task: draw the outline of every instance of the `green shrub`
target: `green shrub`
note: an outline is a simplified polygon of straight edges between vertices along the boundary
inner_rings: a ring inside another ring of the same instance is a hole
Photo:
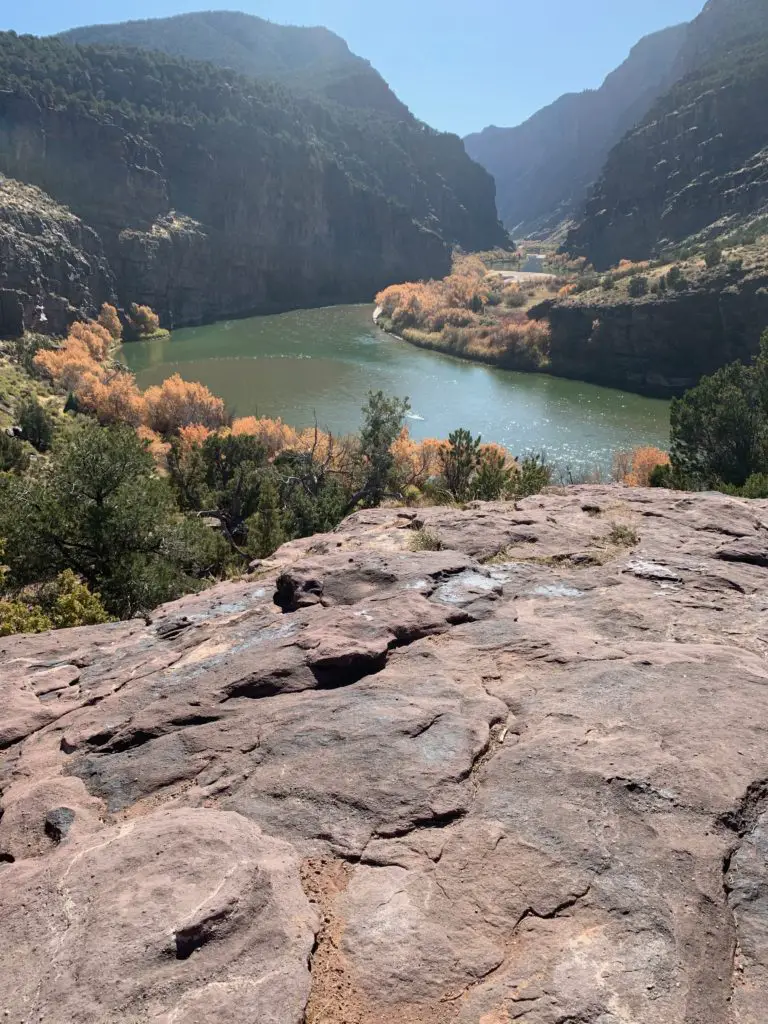
[[[639,536],[635,530],[625,524],[613,523],[610,531],[608,535],[608,540],[613,544],[621,546],[632,547],[637,545],[640,540]]]
[[[721,247],[716,241],[711,241],[706,247],[704,251],[704,258],[707,268],[712,269],[719,265],[722,261],[723,257],[723,251]]]
[[[552,477],[552,467],[546,463],[544,456],[536,454],[523,457],[519,465],[519,471],[514,480],[512,493],[515,498],[521,498],[538,494],[546,487],[550,485]]]
[[[53,417],[41,404],[36,397],[30,397],[22,402],[17,411],[16,418],[21,431],[21,437],[28,442],[39,452],[44,453],[50,449],[54,433],[54,424]]]
[[[28,468],[30,459],[27,449],[20,439],[11,435],[7,431],[0,428],[0,472],[9,472],[22,473]]]
[[[637,275],[630,278],[628,286],[628,293],[631,298],[639,298],[645,296],[650,288],[647,276]]]
[[[413,551],[438,551],[443,550],[444,545],[438,534],[422,526],[414,532],[410,540],[410,549]]]

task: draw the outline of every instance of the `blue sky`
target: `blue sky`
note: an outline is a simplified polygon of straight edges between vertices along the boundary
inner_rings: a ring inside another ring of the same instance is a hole
[[[644,34],[696,16],[704,0],[642,0],[638,3],[618,3],[614,0],[380,0],[202,0],[58,0],[23,0],[2,5],[0,28],[45,35],[78,25],[166,15],[201,9],[238,9],[283,23],[322,24],[342,35],[354,51],[370,60],[417,116],[438,128],[464,134],[489,124],[514,125],[564,92],[597,87],[608,72],[624,59],[632,45]]]

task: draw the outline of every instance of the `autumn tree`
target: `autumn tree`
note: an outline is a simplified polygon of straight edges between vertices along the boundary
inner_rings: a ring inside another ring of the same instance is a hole
[[[109,334],[113,341],[117,342],[122,339],[122,325],[116,308],[108,303],[104,303],[101,308],[98,318],[98,322]]]
[[[157,332],[160,326],[160,318],[149,306],[132,303],[130,307],[130,313],[129,317],[131,325],[139,337],[147,337]]]
[[[224,402],[201,383],[184,381],[178,373],[167,379],[159,386],[150,387],[144,394],[147,412],[147,425],[153,430],[165,436],[177,434],[181,428],[195,424],[201,425],[210,429],[215,429],[224,425],[227,419]]]

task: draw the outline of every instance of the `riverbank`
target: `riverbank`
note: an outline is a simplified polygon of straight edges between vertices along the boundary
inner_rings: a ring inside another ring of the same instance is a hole
[[[172,341],[125,344],[118,357],[135,373],[140,390],[155,386],[175,373],[204,384],[222,398],[236,416],[256,415],[277,418],[299,430],[315,425],[341,435],[359,430],[361,407],[369,390],[410,397],[412,410],[409,426],[413,438],[445,437],[459,425],[518,454],[544,450],[551,461],[581,472],[599,467],[610,473],[614,452],[647,445],[666,449],[669,436],[669,406],[665,403],[540,373],[518,373],[406,343],[373,326],[371,304],[307,310],[174,331]]]
[[[406,283],[389,287],[377,295],[377,322],[385,329],[406,341],[422,347],[508,370],[547,372],[549,366],[549,324],[528,318],[528,309],[557,293],[563,283],[551,275],[506,271],[489,272],[485,264],[477,257],[460,257],[454,261],[452,273],[442,280]]]

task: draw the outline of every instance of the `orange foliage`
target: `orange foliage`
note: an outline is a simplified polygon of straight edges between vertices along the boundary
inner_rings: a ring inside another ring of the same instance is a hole
[[[101,377],[94,374],[86,374],[81,380],[77,389],[77,398],[83,408],[93,413],[102,425],[122,423],[126,423],[138,428],[146,418],[146,404],[136,384],[132,374],[118,370]]]
[[[132,303],[130,309],[130,320],[137,333],[141,336],[146,336],[152,334],[159,329],[160,323],[159,317],[149,306]]]
[[[427,439],[421,442],[416,442],[411,438],[407,427],[403,427],[399,436],[392,446],[391,451],[394,457],[396,474],[403,487],[412,486],[422,488],[429,478],[438,474],[441,468],[439,453],[447,446],[447,442],[434,439]]]
[[[67,340],[61,348],[53,350],[42,350],[35,355],[34,364],[38,369],[45,373],[64,389],[74,392],[85,375],[99,375],[100,368],[83,342],[75,338]]]
[[[299,448],[299,435],[294,429],[283,423],[280,418],[272,419],[261,417],[252,416],[236,419],[232,425],[232,434],[246,434],[256,437],[263,446],[269,459],[273,458],[283,450]]]
[[[106,358],[113,340],[108,330],[99,323],[93,321],[86,323],[77,321],[69,328],[68,340],[76,339],[84,344],[93,359],[97,362],[103,362]]]
[[[226,412],[223,400],[217,397],[205,386],[197,382],[185,382],[178,373],[167,379],[159,386],[150,387],[144,394],[147,411],[147,425],[153,430],[163,435],[177,434],[182,427],[195,424],[214,429],[224,425],[226,421]]]
[[[138,437],[144,442],[157,465],[162,468],[165,466],[165,461],[170,448],[170,444],[164,441],[160,435],[145,426],[139,426],[136,431]]]
[[[577,287],[577,283],[569,283],[560,288],[557,293],[558,297],[562,298],[566,298],[575,292]]]
[[[104,303],[101,308],[98,319],[98,324],[107,330],[111,338],[115,341],[121,340],[122,336],[122,325],[116,308],[110,304]]]
[[[670,458],[667,452],[652,446],[637,447],[630,452],[618,452],[614,458],[614,476],[621,482],[633,487],[646,487],[650,485],[650,478],[653,471],[658,465],[670,465]]]
[[[179,437],[184,448],[189,449],[196,447],[201,447],[207,439],[212,433],[211,429],[200,424],[190,424],[179,429]]]

